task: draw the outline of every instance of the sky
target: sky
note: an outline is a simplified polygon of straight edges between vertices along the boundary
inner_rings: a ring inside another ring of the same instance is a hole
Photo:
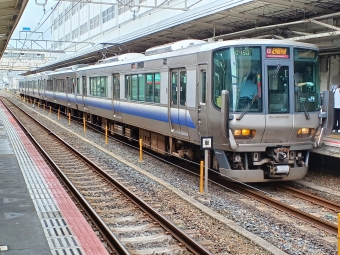
[[[51,12],[51,7],[55,6],[59,2],[54,0],[29,0],[29,1],[19,22],[15,30],[12,35],[11,39],[25,39],[26,33],[20,33],[23,29],[23,27],[29,27],[32,32],[39,26],[38,24],[44,23],[36,32],[44,32],[43,39],[51,39],[51,31],[49,28],[51,24],[50,18],[48,16]],[[36,34],[33,33],[29,39],[37,39],[42,33]],[[42,5],[37,5],[36,2],[39,4],[45,4],[45,16]],[[29,36],[30,32],[26,34]],[[46,18],[48,19],[45,21]],[[43,38],[38,38],[41,39]]]

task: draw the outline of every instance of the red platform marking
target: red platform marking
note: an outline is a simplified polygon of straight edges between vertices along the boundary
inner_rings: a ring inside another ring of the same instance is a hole
[[[340,144],[340,142],[339,142],[332,140],[328,140],[324,139],[324,142],[332,143],[336,144]]]
[[[82,248],[85,254],[90,255],[107,255],[109,254],[81,213],[73,202],[57,179],[53,174],[30,141],[13,118],[6,109],[0,101],[0,107],[2,107],[7,117],[17,133],[34,163],[47,184],[53,197],[72,232],[79,242],[78,243]]]

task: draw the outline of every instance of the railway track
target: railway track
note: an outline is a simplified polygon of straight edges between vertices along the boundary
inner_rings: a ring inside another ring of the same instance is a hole
[[[285,199],[279,198],[271,197],[264,193],[258,190],[254,189],[250,186],[238,183],[228,183],[227,186],[232,189],[245,195],[279,210],[300,219],[313,225],[328,231],[330,233],[336,235],[338,232],[338,225],[295,207],[283,201]],[[281,184],[275,184],[277,189],[290,193],[292,197],[297,197],[305,200],[318,206],[322,208],[326,208],[335,212],[339,212],[340,208],[337,204],[315,196]],[[323,209],[317,209],[321,211]]]
[[[145,202],[139,198],[138,194],[131,192],[133,188],[107,174],[105,170],[95,165],[91,160],[87,158],[69,145],[51,131],[36,121],[14,105],[9,100],[2,100],[6,105],[8,109],[18,121],[25,131],[32,139],[41,152],[53,167],[63,181],[90,217],[109,245],[120,254],[201,254],[199,255],[211,254],[207,249],[173,224]]]
[[[247,192],[243,192],[238,185],[234,186],[235,187],[230,186],[228,187],[239,192],[247,196],[247,197],[254,198],[259,201],[260,201],[265,204],[267,204],[274,208],[279,209],[280,211],[288,213],[288,215],[294,215],[294,218],[298,218],[303,220],[303,221],[311,223],[313,226],[317,226],[320,229],[325,229],[334,236],[334,227],[336,228],[337,227],[333,225],[335,224],[330,224],[330,226],[326,226],[330,223],[326,221],[323,222],[324,223],[319,224],[309,220],[308,217],[309,219],[308,213],[302,212],[302,211],[298,209],[293,207],[288,210],[287,210],[283,208],[287,206],[287,203],[285,203],[281,202],[281,205],[282,206],[276,205],[276,206],[273,204],[277,204],[281,201],[275,201],[279,199],[269,198],[274,201],[268,202],[268,196],[267,196],[262,193],[255,190],[250,189],[250,192],[248,187],[244,187],[245,190],[248,190]],[[255,192],[259,193],[258,195],[254,196],[250,193]],[[212,179],[213,179],[214,175],[212,175],[208,177]],[[213,180],[218,182],[217,180],[221,181],[220,177],[219,179],[215,179]],[[224,186],[226,184],[224,183],[219,183]],[[261,199],[257,197],[257,196],[261,197],[262,196],[264,197]],[[153,201],[144,199],[144,201],[149,201]],[[320,221],[319,219],[316,219],[316,222]],[[296,211],[296,213],[292,213],[292,211]],[[234,184],[228,183],[231,185],[236,185]],[[75,182],[79,181],[80,180],[75,180]],[[133,186],[129,188],[133,189]],[[316,218],[318,218],[312,215],[310,215]],[[209,243],[207,246],[210,247]],[[321,218],[321,223],[323,220]],[[303,214],[307,214],[308,215],[303,215]],[[82,182],[81,179],[80,182]],[[96,159],[91,159],[94,160]]]

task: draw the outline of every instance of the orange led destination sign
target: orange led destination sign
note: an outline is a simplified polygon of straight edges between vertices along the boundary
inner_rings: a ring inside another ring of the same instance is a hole
[[[266,58],[289,58],[289,48],[277,47],[267,47],[266,50]]]

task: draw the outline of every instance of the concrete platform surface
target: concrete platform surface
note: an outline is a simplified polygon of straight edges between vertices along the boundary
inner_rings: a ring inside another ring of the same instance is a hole
[[[0,254],[9,255],[46,255],[50,254],[57,255],[62,254],[69,255],[106,255],[108,252],[83,216],[33,145],[0,101]]]

